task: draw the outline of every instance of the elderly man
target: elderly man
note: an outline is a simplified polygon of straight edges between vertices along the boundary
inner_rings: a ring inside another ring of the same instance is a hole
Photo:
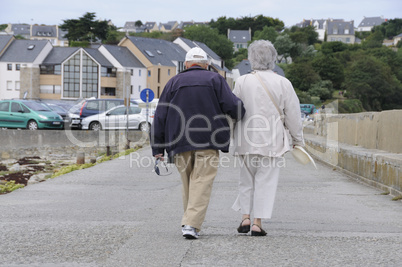
[[[232,92],[224,78],[218,74],[207,70],[209,62],[207,55],[202,49],[196,47],[188,51],[185,60],[186,69],[169,80],[162,93],[156,110],[151,132],[151,142],[153,157],[163,159],[165,149],[170,162],[174,162],[181,176],[183,186],[182,191],[184,213],[181,224],[183,236],[188,239],[198,238],[201,227],[205,217],[210,198],[213,182],[215,178],[219,161],[219,150],[226,153],[229,149],[230,137],[230,130],[226,115],[235,120],[239,120],[244,116],[245,110],[242,102]]]

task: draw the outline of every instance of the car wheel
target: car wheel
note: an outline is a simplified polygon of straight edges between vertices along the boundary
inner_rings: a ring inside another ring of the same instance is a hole
[[[102,128],[100,123],[98,122],[92,122],[91,124],[90,122],[89,129],[95,131],[100,131]]]
[[[36,121],[32,120],[31,119],[28,123],[27,128],[30,130],[36,130],[38,129],[38,125]]]
[[[151,126],[148,122],[148,130],[146,126],[147,124],[146,122],[142,122],[139,127],[139,130],[144,131],[149,131],[151,127]]]

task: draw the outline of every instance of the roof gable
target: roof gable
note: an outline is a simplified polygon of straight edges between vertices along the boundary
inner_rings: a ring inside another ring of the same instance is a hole
[[[62,63],[67,59],[79,49],[78,47],[53,47],[51,51],[42,63],[44,65],[58,65]]]
[[[359,27],[372,27],[380,25],[384,22],[385,22],[385,19],[381,17],[364,17],[364,18],[358,26]]]
[[[127,67],[132,67],[143,68],[145,67],[130,51],[127,47],[110,45],[103,45],[106,49],[122,66]]]
[[[14,40],[9,47],[0,58],[0,61],[5,62],[24,62],[31,63],[35,61],[35,60],[49,42],[50,41],[44,40]]]
[[[127,38],[134,44],[153,65],[157,65],[159,64],[165,66],[176,66],[172,61],[179,61],[184,62],[186,52],[179,46],[173,43],[164,40],[149,38],[129,36]]]
[[[228,36],[229,40],[233,42],[234,43],[246,43],[249,41],[251,41],[251,35],[249,30],[229,30]]]

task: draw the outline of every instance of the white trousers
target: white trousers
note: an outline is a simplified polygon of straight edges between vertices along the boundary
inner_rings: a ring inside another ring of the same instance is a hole
[[[239,156],[240,164],[240,175],[238,196],[232,207],[235,211],[239,211],[243,214],[251,214],[253,211],[254,218],[271,219],[279,177],[280,169],[280,165],[277,161],[284,160],[283,158],[275,158],[258,155]]]

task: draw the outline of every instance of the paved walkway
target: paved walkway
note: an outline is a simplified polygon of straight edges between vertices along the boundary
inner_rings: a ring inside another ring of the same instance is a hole
[[[102,163],[91,168],[74,172],[0,196],[0,266],[48,267],[103,266],[311,266],[400,266],[402,262],[402,201],[391,201],[391,196],[381,195],[381,191],[359,183],[319,162],[317,170],[297,164],[291,156],[287,155],[287,167],[283,169],[278,190],[273,219],[264,221],[263,225],[269,234],[265,237],[253,237],[237,234],[236,230],[241,216],[230,208],[236,197],[238,170],[234,163],[234,159],[227,154],[222,154],[230,162],[222,163],[215,182],[211,202],[199,240],[184,240],[181,235],[180,222],[182,213],[181,184],[176,171],[170,176],[158,177],[152,171],[150,149],[146,147],[126,157]]]

